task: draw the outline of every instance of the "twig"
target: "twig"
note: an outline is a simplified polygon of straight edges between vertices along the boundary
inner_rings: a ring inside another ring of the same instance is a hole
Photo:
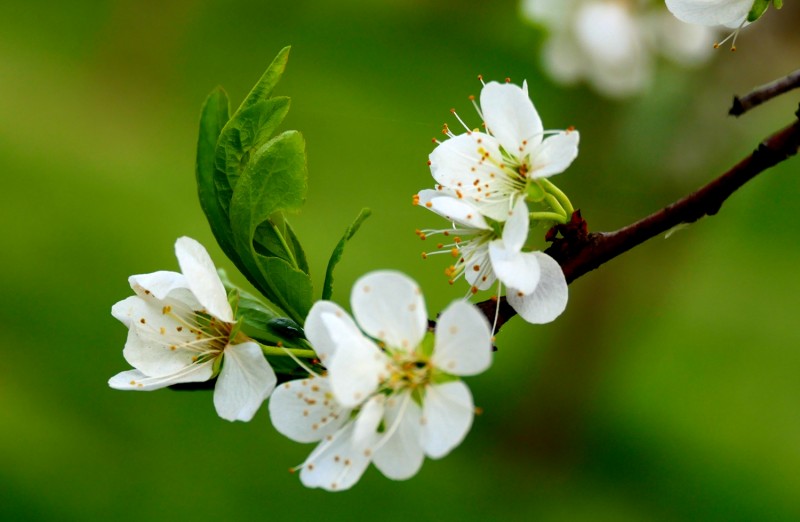
[[[692,223],[705,216],[715,215],[727,198],[743,185],[757,175],[796,154],[800,148],[800,119],[796,121],[790,125],[766,138],[753,152],[728,171],[696,191],[641,220],[613,232],[588,233],[579,210],[574,214],[571,222],[554,228],[547,237],[554,242],[545,252],[558,261],[564,272],[567,282],[571,282],[625,252],[653,237],[665,232],[682,223]],[[517,313],[501,298],[497,329]],[[497,302],[490,300],[477,304],[489,320],[493,319]],[[800,118],[800,108],[795,115]],[[555,237],[558,232],[562,237]]]
[[[743,97],[734,96],[733,104],[729,111],[729,114],[738,117],[753,108],[769,100],[793,89],[800,87],[800,69],[784,77],[757,88]]]

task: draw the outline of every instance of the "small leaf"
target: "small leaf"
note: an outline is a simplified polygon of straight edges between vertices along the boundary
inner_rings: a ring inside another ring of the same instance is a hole
[[[309,274],[309,265],[305,253],[299,240],[289,222],[285,220],[286,235],[292,248],[297,265],[297,267],[307,274]]]
[[[325,279],[322,292],[322,299],[326,300],[331,298],[333,290],[333,272],[335,267],[341,259],[346,244],[358,230],[362,224],[371,214],[371,210],[367,208],[363,208],[355,220],[346,230],[343,236],[337,244],[333,251],[327,266]]]
[[[310,288],[310,281],[306,273],[296,269],[284,259],[265,257],[257,252],[254,242],[254,237],[259,226],[268,221],[275,212],[298,209],[304,201],[307,188],[307,177],[304,140],[298,131],[286,131],[258,149],[240,178],[233,194],[230,212],[231,226],[237,253],[243,258],[255,263],[260,273],[260,282],[256,286],[269,299],[286,310],[295,321],[302,322],[309,307],[301,306],[287,298],[287,291],[291,290],[272,276],[266,266],[268,261],[277,260],[301,274],[304,278],[292,277],[300,284]],[[306,291],[301,289],[301,295]]]
[[[253,88],[237,110],[235,116],[241,111],[250,107],[262,100],[268,99],[272,91],[277,84],[285,70],[291,46],[286,46],[276,56]]]
[[[310,277],[300,270],[293,267],[284,260],[279,258],[266,258],[259,256],[259,263],[272,290],[282,301],[296,323],[302,324],[310,309],[313,301],[313,289]]]
[[[204,104],[201,113],[200,126],[197,149],[196,170],[196,178],[200,203],[203,210],[208,220],[213,234],[225,254],[239,266],[237,262],[238,257],[232,238],[232,234],[226,209],[220,204],[220,192],[225,187],[220,187],[219,182],[226,180],[224,173],[218,172],[215,165],[215,154],[217,139],[222,129],[228,120],[229,108],[228,98],[223,88],[217,88],[209,95]]]
[[[252,153],[270,139],[288,112],[290,104],[289,97],[277,97],[259,101],[243,110],[239,110],[224,127],[217,142],[216,159],[217,169],[226,173],[229,185],[234,189],[242,172],[246,167]]]

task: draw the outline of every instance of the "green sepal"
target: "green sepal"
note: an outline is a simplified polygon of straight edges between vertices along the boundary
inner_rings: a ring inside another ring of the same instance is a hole
[[[432,372],[430,379],[430,382],[437,385],[460,380],[460,377],[438,370]]]
[[[324,281],[321,299],[326,300],[331,299],[333,291],[333,273],[336,266],[341,259],[346,244],[354,235],[358,230],[362,224],[371,214],[371,210],[367,208],[363,208],[352,224],[346,229],[344,234],[337,244],[332,253],[327,266],[325,279]]]
[[[543,202],[547,194],[545,190],[537,181],[533,180],[534,181],[529,182],[526,189],[527,199],[532,202]]]
[[[753,22],[757,20],[762,16],[769,6],[771,0],[755,0],[751,9],[747,16],[746,20],[749,22]]]
[[[419,352],[421,354],[427,358],[430,358],[433,354],[434,349],[435,345],[435,336],[434,332],[427,331],[422,341],[417,349]]]

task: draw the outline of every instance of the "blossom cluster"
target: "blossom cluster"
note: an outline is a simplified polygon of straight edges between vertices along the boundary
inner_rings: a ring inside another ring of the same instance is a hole
[[[305,335],[315,351],[269,346],[242,333],[243,319],[237,316],[208,252],[197,241],[183,236],[174,246],[182,272],[161,271],[129,278],[134,295],[112,306],[112,314],[130,329],[122,355],[135,369],[121,372],[108,381],[115,389],[148,391],[183,383],[204,382],[216,377],[214,402],[218,415],[228,420],[250,421],[270,394],[269,412],[276,430],[297,442],[320,442],[300,467],[300,479],[305,486],[344,491],[356,483],[371,462],[388,478],[408,479],[418,471],[425,457],[442,458],[462,441],[472,424],[474,408],[470,391],[458,377],[479,374],[491,364],[492,342],[488,322],[476,307],[458,299],[440,315],[435,332],[429,329],[424,297],[416,283],[401,273],[389,271],[370,272],[355,283],[351,300],[355,321],[339,306],[328,300],[317,301],[305,321]],[[308,376],[279,385],[266,354],[292,356]]]
[[[641,93],[651,84],[657,56],[662,55],[676,64],[689,67],[701,64],[710,57],[716,29],[686,24],[670,15],[660,2],[644,1],[586,0],[521,0],[520,9],[523,20],[546,28],[547,36],[543,45],[541,58],[545,71],[556,81],[563,84],[573,84],[584,80],[601,94],[612,98],[623,98]]]
[[[437,187],[420,191],[413,201],[452,222],[451,227],[438,230],[418,230],[418,235],[423,239],[438,235],[446,236],[450,242],[437,244],[438,251],[424,253],[423,258],[438,253],[452,254],[457,261],[445,271],[451,282],[463,277],[469,284],[471,293],[489,289],[497,282],[498,296],[505,285],[509,304],[529,323],[544,323],[552,321],[564,311],[568,299],[567,282],[559,264],[547,254],[527,248],[531,223],[563,224],[569,220],[574,210],[565,195],[548,178],[564,171],[578,155],[579,132],[573,129],[546,131],[529,95],[526,82],[520,87],[510,83],[489,82],[483,86],[476,109],[483,122],[483,130],[465,127],[465,132],[457,135],[445,126],[448,139],[441,141],[430,155],[429,165]],[[533,212],[528,204],[538,206]]]

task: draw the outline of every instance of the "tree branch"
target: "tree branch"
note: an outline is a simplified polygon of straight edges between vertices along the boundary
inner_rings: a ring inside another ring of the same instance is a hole
[[[733,104],[729,111],[729,114],[738,117],[753,108],[782,94],[800,86],[800,69],[784,77],[757,88],[743,97],[734,96]]]
[[[553,227],[546,238],[553,244],[544,251],[559,262],[569,283],[649,239],[683,223],[692,223],[705,216],[715,215],[725,201],[738,189],[757,175],[796,154],[800,148],[800,119],[763,140],[753,152],[728,171],[696,191],[639,221],[613,232],[588,233],[586,223],[581,217],[578,209],[569,224]],[[497,330],[517,313],[501,298],[497,326]],[[491,322],[494,318],[497,302],[491,299],[477,304]],[[795,116],[800,118],[800,108]]]

